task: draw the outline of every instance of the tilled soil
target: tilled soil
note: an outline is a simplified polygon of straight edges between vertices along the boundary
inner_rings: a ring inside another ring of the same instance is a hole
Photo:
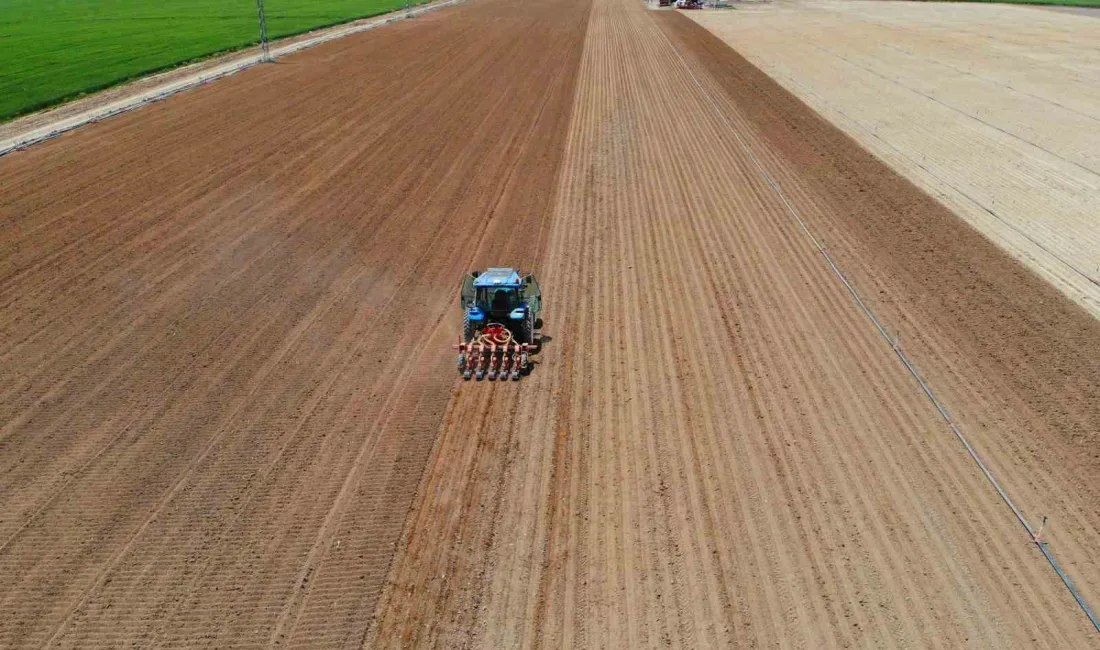
[[[1077,571],[1079,587],[1093,603],[1100,599],[1100,565],[1096,563],[1093,534],[1100,522],[1089,503],[1097,502],[1100,476],[1100,322],[868,152],[710,34],[677,14],[661,18],[701,75],[713,82],[713,95],[727,100],[729,114],[743,116],[749,135],[765,155],[765,166],[803,217],[807,217],[869,306],[895,331],[901,343],[954,412],[1002,482],[1029,513],[1034,524],[1045,515],[1059,522],[1056,545]]]
[[[1048,540],[1079,582],[1095,593],[1100,535],[1094,510],[1097,458],[1073,439],[1094,423],[1097,323],[954,219],[943,208],[816,118],[710,35],[671,11],[652,14],[631,0],[595,0],[585,47],[542,284],[552,292],[545,330],[554,338],[519,399],[501,402],[483,385],[462,384],[449,412],[369,641],[378,646],[485,647],[1093,647],[1095,631],[945,423],[760,174],[750,150],[832,249],[887,323],[902,330],[902,342],[1033,523],[1044,513],[1061,522]],[[936,246],[942,236],[950,248],[923,267],[906,246]],[[976,308],[966,315],[926,297],[930,286]],[[998,355],[974,345],[973,338],[1000,336]],[[1052,361],[1074,354],[1087,361],[1074,369]]]
[[[1100,598],[1100,521],[1096,512],[1097,324],[681,15],[649,12],[634,0],[480,1],[330,44],[0,160],[0,647],[892,647],[1095,647],[1098,637],[1043,558],[759,171],[764,167],[910,354],[1028,518],[1051,517],[1044,536],[1088,598]],[[458,279],[465,270],[499,263],[536,270],[547,295],[543,348],[533,373],[518,383],[459,382],[453,364]]]
[[[462,272],[489,263],[528,265],[539,257],[565,134],[587,11],[587,3],[564,0],[545,5],[484,1],[327,45],[0,160],[0,496],[0,648],[162,646],[356,646],[362,638],[454,385],[455,294]]]

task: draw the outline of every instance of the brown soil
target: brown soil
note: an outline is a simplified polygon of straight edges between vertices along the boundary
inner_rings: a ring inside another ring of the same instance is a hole
[[[476,383],[462,385],[452,403],[367,645],[381,647],[1092,647],[1096,634],[1008,510],[759,174],[735,134],[748,142],[857,281],[881,311],[1026,514],[1061,522],[1048,540],[1081,585],[1095,596],[1100,522],[1092,508],[1095,461],[1082,457],[1071,477],[1062,462],[1077,451],[1071,423],[1090,423],[1097,394],[1086,368],[1057,380],[1077,398],[1035,392],[1031,382],[1056,373],[1039,365],[1018,381],[1008,357],[989,357],[960,333],[959,316],[925,295],[938,281],[975,295],[984,318],[1009,322],[984,329],[1015,340],[997,353],[1026,355],[1037,340],[1064,359],[1096,329],[1065,298],[1045,287],[880,164],[840,141],[803,106],[778,98],[763,76],[676,14],[651,14],[631,0],[596,0],[586,42],[549,249],[541,266],[551,299],[546,328],[555,340],[518,396]],[[905,228],[921,231],[926,218],[978,250],[973,258],[956,247],[944,258],[908,258]],[[896,218],[865,235],[868,208],[836,194],[835,188],[882,192]],[[1038,300],[1048,300],[1067,325],[1064,331],[1043,316]],[[809,145],[802,150],[783,128],[792,119]],[[996,285],[965,288],[953,279],[970,275]],[[771,113],[759,111],[753,92],[780,103]],[[654,24],[654,15],[687,59],[687,67]],[[1015,318],[1044,326],[1041,337],[1019,327]],[[912,284],[895,284],[904,270],[919,276]],[[998,305],[995,292],[1024,293]]]
[[[811,210],[815,228],[880,316],[905,336],[905,345],[924,361],[924,371],[939,383],[961,381],[984,386],[1001,400],[1005,420],[1022,429],[1017,443],[1031,447],[1037,442],[1077,479],[1075,488],[1096,497],[1100,466],[1100,322],[858,145],[706,30],[677,14],[659,20],[749,122],[785,166],[776,172],[795,178],[821,202]],[[966,369],[953,359],[965,359]]]
[[[1100,322],[1072,303],[961,220],[872,155],[709,32],[677,13],[660,17],[663,24],[695,57],[778,155],[789,162],[789,170],[827,201],[829,220],[817,224],[835,253],[846,256],[844,268],[861,267],[868,290],[878,283],[879,309],[890,310],[893,324],[908,333],[928,330],[954,341],[964,356],[983,366],[983,372],[1004,381],[1013,394],[1029,404],[1054,432],[1079,447],[1095,471],[1100,471],[1100,360]],[[898,311],[921,316],[916,323]]]
[[[539,6],[487,0],[331,43],[0,160],[0,511],[0,647],[235,646],[258,644],[341,648],[362,638],[454,386],[455,296],[461,273],[489,262],[527,264],[539,255],[561,154],[586,16],[586,3],[563,1]]]

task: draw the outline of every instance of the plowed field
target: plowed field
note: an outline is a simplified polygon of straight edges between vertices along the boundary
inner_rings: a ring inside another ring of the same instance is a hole
[[[340,647],[360,643],[453,388],[456,278],[476,263],[528,264],[538,256],[572,98],[588,6],[582,2],[559,2],[543,8],[488,1],[381,30],[379,36],[338,42],[2,160],[2,374],[0,416],[0,648],[213,645]]]
[[[700,27],[673,12],[653,13],[634,0],[478,1],[316,48],[0,160],[0,647],[684,647],[1100,647],[1097,633],[993,488],[791,214],[799,213],[917,365],[1017,505],[1032,522],[1050,517],[1043,535],[1087,600],[1100,603],[1100,323],[834,128]],[[460,327],[455,301],[460,273],[493,263],[533,269],[547,294],[543,348],[534,372],[519,383],[460,382],[449,347]]]

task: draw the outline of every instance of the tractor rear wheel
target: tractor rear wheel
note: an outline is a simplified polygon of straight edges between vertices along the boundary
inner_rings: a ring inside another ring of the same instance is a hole
[[[522,342],[533,345],[535,341],[535,321],[534,314],[530,311],[528,311],[524,319],[522,330]]]
[[[472,326],[468,314],[464,316],[463,331],[463,341],[468,343],[472,340],[472,336],[473,332]]]

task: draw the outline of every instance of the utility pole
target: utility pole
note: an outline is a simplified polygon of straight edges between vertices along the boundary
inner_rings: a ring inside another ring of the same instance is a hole
[[[264,0],[256,0],[260,33],[260,38],[262,50],[262,61],[271,61],[267,35],[265,14],[264,9]]]

